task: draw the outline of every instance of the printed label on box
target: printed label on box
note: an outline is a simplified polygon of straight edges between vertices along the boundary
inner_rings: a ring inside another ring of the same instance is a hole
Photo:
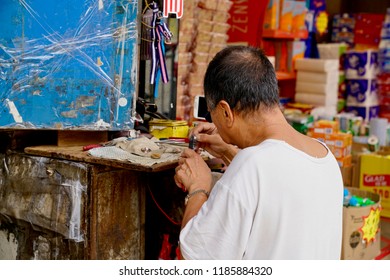
[[[360,189],[373,192],[378,194],[381,196],[382,212],[382,216],[390,217],[390,156],[383,156],[375,154],[363,154],[360,158]]]
[[[346,84],[347,102],[348,106],[353,106],[378,104],[377,84],[376,80],[366,79],[349,79]]]

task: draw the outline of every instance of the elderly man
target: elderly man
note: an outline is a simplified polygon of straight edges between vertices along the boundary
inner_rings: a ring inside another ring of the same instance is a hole
[[[185,188],[188,192],[180,237],[180,248],[183,258],[188,259],[339,259],[341,251],[342,229],[343,183],[339,167],[333,155],[325,145],[294,130],[286,120],[279,107],[278,86],[274,68],[261,50],[251,47],[231,46],[218,53],[209,65],[204,78],[204,93],[213,124],[203,123],[192,131],[196,136],[201,146],[215,156],[223,159],[230,166],[213,187],[210,169],[197,152],[189,149],[184,151],[176,169],[175,181],[178,186]]]

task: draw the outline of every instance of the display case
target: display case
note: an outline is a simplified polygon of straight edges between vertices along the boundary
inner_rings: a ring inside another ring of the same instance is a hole
[[[133,128],[134,119],[134,102],[138,80],[138,28],[137,17],[139,5],[137,0],[72,0],[64,1],[24,0],[5,0],[0,2],[0,128],[45,129],[119,130]]]

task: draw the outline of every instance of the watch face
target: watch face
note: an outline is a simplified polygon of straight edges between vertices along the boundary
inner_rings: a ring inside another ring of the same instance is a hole
[[[187,195],[185,198],[184,204],[187,205],[189,198],[194,195],[198,193],[204,193],[208,199],[209,195],[209,192],[206,191],[202,189],[200,189],[188,194]]]
[[[188,194],[185,198],[184,205],[187,205],[189,199],[189,195]]]

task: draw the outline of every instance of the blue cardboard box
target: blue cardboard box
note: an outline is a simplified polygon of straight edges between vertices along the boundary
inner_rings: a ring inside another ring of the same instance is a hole
[[[138,10],[138,0],[69,0],[65,1],[55,0],[51,1],[41,0],[1,0],[0,8],[0,128],[66,129],[85,130],[120,130],[133,128],[134,100],[138,79],[138,32],[137,16]]]

